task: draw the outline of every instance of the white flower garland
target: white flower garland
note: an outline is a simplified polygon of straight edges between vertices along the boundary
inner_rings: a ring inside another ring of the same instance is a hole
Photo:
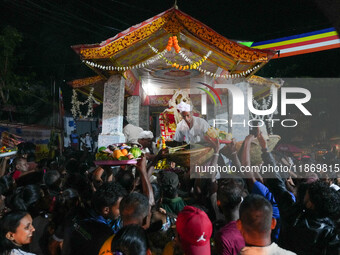
[[[93,95],[94,88],[91,88],[90,93],[86,101],[82,102],[78,101],[76,89],[73,90],[72,101],[72,106],[71,111],[74,119],[76,119],[78,117],[81,119],[86,119],[91,116],[92,116],[93,112],[93,105],[94,103],[98,103],[95,99]],[[87,112],[85,116],[82,115],[80,108],[81,105],[86,105],[84,104],[88,104],[88,108]]]
[[[166,49],[160,52],[155,48],[149,44],[149,46],[157,55],[143,62],[136,65],[128,66],[121,66],[101,65],[88,60],[82,60],[82,62],[92,67],[97,68],[102,70],[119,71],[124,71],[141,68],[148,66],[160,59],[163,59],[170,67],[172,64],[172,62],[164,57],[164,56],[167,51]],[[189,57],[185,55],[183,51],[180,51],[179,54],[187,63],[196,65],[195,69],[203,73],[208,76],[215,78],[222,78],[229,79],[245,77],[247,75],[251,73],[260,67],[260,63],[251,68],[238,74],[228,74],[222,75],[212,72],[206,70],[202,68],[197,64],[201,61],[196,62],[192,61]],[[203,58],[202,62],[208,58],[212,53],[210,50]]]
[[[134,69],[141,68],[151,65],[154,62],[162,58],[162,54],[163,56],[165,54],[167,50],[163,50],[162,52],[155,56],[143,62],[136,65],[120,67],[108,65],[100,65],[96,63],[87,60],[83,60],[82,62],[92,67],[98,68],[102,70],[121,71],[125,71]]]
[[[260,64],[258,64],[252,68],[249,69],[239,74],[228,74],[222,75],[212,72],[208,71],[204,69],[200,66],[212,53],[212,51],[210,51],[203,57],[201,61],[195,62],[192,60],[187,56],[185,54],[181,49],[178,53],[185,61],[191,65],[196,65],[195,69],[205,74],[214,78],[223,78],[227,79],[232,78],[240,78],[245,76],[251,73],[260,67]],[[164,51],[160,54],[157,49],[151,45],[149,44],[148,44],[151,49],[157,54],[161,56],[163,60],[165,60],[168,64],[172,65],[172,62],[168,60],[164,57]]]

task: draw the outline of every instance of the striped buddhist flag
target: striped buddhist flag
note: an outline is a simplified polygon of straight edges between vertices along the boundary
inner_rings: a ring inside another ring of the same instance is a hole
[[[253,43],[252,48],[261,49],[269,49],[274,50],[279,52],[273,58],[273,59],[309,53],[331,49],[340,48],[340,40],[339,35],[334,28],[325,29],[316,31],[277,39]]]

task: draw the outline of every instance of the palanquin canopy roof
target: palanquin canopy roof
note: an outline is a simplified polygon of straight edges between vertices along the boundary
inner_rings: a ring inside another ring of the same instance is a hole
[[[89,67],[96,72],[98,76],[77,80],[70,83],[73,88],[79,88],[97,84],[96,89],[97,96],[103,93],[97,87],[113,74],[122,73],[131,70],[141,79],[150,81],[158,87],[161,94],[165,94],[170,90],[190,86],[190,79],[201,79],[208,74],[209,78],[213,79],[218,75],[225,75],[249,78],[272,58],[276,53],[276,51],[250,48],[231,40],[227,39],[199,21],[174,7],[141,23],[131,27],[113,37],[97,44],[71,46],[72,48]],[[183,66],[187,64],[183,55],[192,61],[199,61],[210,52],[209,56],[202,64],[199,69],[179,70],[171,66],[165,59]],[[170,36],[176,35],[183,54],[177,54],[174,50],[165,51]],[[155,59],[156,54],[152,47],[159,53],[163,52],[164,57]],[[152,63],[147,61],[153,58]]]

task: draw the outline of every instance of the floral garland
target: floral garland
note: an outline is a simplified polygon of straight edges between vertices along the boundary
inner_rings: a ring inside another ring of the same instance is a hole
[[[169,65],[180,70],[195,69],[205,74],[214,78],[223,78],[227,79],[232,78],[240,78],[245,76],[251,73],[260,67],[260,64],[257,65],[241,73],[237,74],[228,74],[222,75],[212,72],[206,70],[200,67],[203,63],[212,53],[210,50],[201,60],[195,62],[188,57],[181,49],[178,44],[177,36],[174,36],[169,38],[168,44],[166,48],[161,52],[148,43],[148,45],[154,53],[158,54],[157,55],[143,62],[136,65],[128,66],[120,66],[122,67],[117,66],[101,65],[87,60],[83,60],[82,62],[92,67],[98,68],[102,70],[121,71],[125,71],[133,69],[142,68],[150,65],[156,61],[162,59]],[[178,53],[189,65],[180,65],[176,63],[169,60],[164,56],[167,51],[171,51],[172,48],[174,48],[176,53]]]
[[[94,88],[91,88],[89,95],[86,101],[82,102],[78,101],[76,89],[73,90],[72,101],[72,106],[71,111],[74,119],[76,119],[78,115],[80,119],[86,119],[91,116],[92,116],[93,112],[93,105],[94,103],[98,103],[95,99],[93,95]],[[81,105],[85,105],[88,104],[88,108],[87,112],[85,116],[82,115],[80,108]]]
[[[190,59],[182,52],[180,48],[176,48],[176,53],[179,53],[186,62],[190,64],[191,65],[180,65],[176,63],[171,61],[164,57],[164,53],[159,53],[157,49],[152,46],[153,45],[148,44],[151,49],[157,54],[169,65],[180,70],[194,69],[198,69],[199,66],[209,57],[212,52],[210,51],[200,60],[195,62]],[[167,46],[167,50],[169,50],[168,47],[170,46]]]
[[[83,60],[82,62],[92,67],[98,68],[102,70],[120,71],[124,71],[134,69],[141,68],[147,66],[160,59],[161,59],[161,57],[166,51],[166,49],[157,55],[143,62],[136,65],[120,67],[114,66],[108,66],[100,65],[96,63],[87,60]]]

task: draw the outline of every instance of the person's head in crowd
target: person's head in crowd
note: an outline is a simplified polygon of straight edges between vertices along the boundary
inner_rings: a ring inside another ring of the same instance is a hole
[[[244,200],[241,204],[239,213],[240,218],[237,221],[237,227],[240,231],[244,239],[246,244],[254,246],[266,246],[271,244],[271,231],[275,228],[276,224],[276,220],[272,217],[273,213],[272,205],[267,199],[262,196],[255,194],[249,194]]]
[[[73,173],[78,172],[79,163],[78,162],[75,158],[70,158],[66,163],[65,167],[68,174],[69,173]]]
[[[173,172],[167,171],[161,171],[159,175],[159,183],[161,187],[163,195],[164,198],[168,198],[171,199],[177,197],[178,195],[179,179],[177,174]]]
[[[151,148],[152,146],[152,140],[154,137],[152,132],[150,131],[143,131],[139,134],[138,139],[138,143],[142,145],[142,147],[147,148]]]
[[[13,193],[14,189],[16,188],[16,184],[14,180],[11,176],[7,175],[0,177],[0,185],[4,186],[3,187],[1,195],[6,196],[7,196]]]
[[[107,219],[117,219],[120,215],[120,207],[121,201],[126,194],[125,190],[120,184],[113,182],[107,182],[102,185],[99,188],[93,195],[92,202],[93,209],[100,215]]]
[[[333,181],[332,177],[331,179],[328,173],[326,172],[324,172],[320,174],[320,180],[326,183],[326,184],[330,186],[333,182]]]
[[[22,172],[27,172],[29,170],[29,166],[26,158],[20,157],[16,157],[13,162],[14,163],[12,163],[15,170]]]
[[[19,144],[18,144],[17,148],[18,148],[17,152],[17,156],[19,157],[23,157],[23,158],[27,159],[28,162],[32,162],[35,161],[35,155],[36,145],[30,142],[23,142]]]
[[[185,206],[184,208],[178,215],[176,223],[176,228],[178,236],[178,241],[183,252],[187,255],[198,255],[203,254],[207,255],[211,254],[210,247],[210,240],[212,233],[212,224],[209,218],[206,213],[199,209],[195,207],[191,206]]]
[[[149,228],[150,222],[150,207],[148,198],[144,195],[140,193],[133,192],[124,197],[121,202],[119,207],[121,216],[123,223],[124,227],[125,226],[132,224],[136,224],[143,227],[145,229]]]
[[[177,105],[177,109],[179,110],[182,117],[184,119],[188,126],[191,126],[193,120],[192,115],[192,109],[191,105],[186,103],[182,101],[181,103]]]
[[[297,202],[303,205],[304,198],[308,187],[309,185],[310,184],[319,180],[319,178],[317,174],[315,173],[307,173],[306,176],[303,177],[305,178],[297,179],[296,183],[297,187],[297,196],[296,198]]]
[[[138,225],[131,224],[126,226],[119,230],[113,239],[111,245],[111,250],[113,254],[136,255],[150,255],[152,254],[150,250],[147,237],[146,232],[142,227]]]
[[[50,170],[58,170],[59,169],[59,165],[57,161],[55,160],[53,160],[49,162],[48,167]]]
[[[47,211],[49,207],[50,199],[48,195],[41,189],[39,185],[26,185],[28,186],[19,187],[15,192],[8,202],[8,207],[14,210],[20,210],[27,211],[31,214],[33,218],[37,216],[42,212]]]
[[[44,175],[43,179],[45,184],[49,190],[53,190],[58,191],[60,188],[61,182],[60,173],[56,170],[48,170]]]
[[[65,215],[75,208],[79,208],[81,205],[81,200],[78,191],[74,189],[70,188],[65,190],[61,193],[61,194],[58,201],[59,202],[58,207],[59,205],[58,211],[63,215]]]
[[[76,189],[79,193],[83,201],[86,201],[91,200],[92,194],[91,186],[89,180],[83,175],[79,173],[69,173],[71,174],[67,174],[65,180],[63,187],[63,189],[71,188]]]
[[[309,184],[306,191],[303,202],[305,207],[309,210],[313,211],[318,217],[329,217],[334,218],[339,216],[340,210],[340,194],[333,189],[327,184],[319,180]]]
[[[243,188],[233,179],[221,179],[218,184],[217,197],[217,204],[219,208],[228,220],[235,220],[239,218],[239,209],[240,205],[243,200],[242,194],[243,192]]]
[[[116,175],[115,174],[115,178],[119,184],[121,184],[126,190],[129,193],[133,192],[135,188],[135,178],[132,172],[132,169],[130,168],[125,169],[125,170],[120,168]]]
[[[32,224],[32,218],[28,212],[22,211],[13,211],[4,215],[4,216],[0,221],[0,254],[12,254],[10,250],[21,248],[21,246],[25,245],[30,243],[32,239],[33,233],[35,229]],[[15,254],[20,254],[18,253],[12,253]]]
[[[41,159],[38,163],[37,168],[38,169],[44,172],[45,170],[46,172],[49,168],[49,160],[47,158],[43,158],[45,159]]]

